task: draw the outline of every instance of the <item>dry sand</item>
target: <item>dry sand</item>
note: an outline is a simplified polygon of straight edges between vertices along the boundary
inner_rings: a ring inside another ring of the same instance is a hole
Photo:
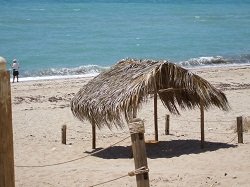
[[[14,135],[15,177],[17,187],[86,187],[123,176],[123,178],[100,186],[115,187],[128,187],[136,186],[135,177],[124,176],[130,171],[134,170],[134,162],[131,156],[130,137],[123,141],[93,156],[84,157],[92,152],[91,145],[91,125],[87,122],[81,122],[74,118],[69,107],[70,100],[73,96],[90,78],[22,82],[11,84],[12,94],[13,127]],[[242,67],[198,69],[192,71],[208,80],[217,87],[223,90],[227,96],[232,109],[228,112],[220,111],[214,107],[205,113],[205,138],[206,142],[205,149],[200,149],[200,129],[199,122],[200,114],[199,109],[191,111],[182,111],[180,116],[170,115],[170,135],[164,135],[165,121],[165,115],[169,113],[158,100],[159,143],[153,144],[147,144],[147,149],[150,185],[159,187],[196,186],[250,186],[250,132],[244,134],[244,144],[238,144],[235,129],[237,116],[250,116],[250,66]],[[121,130],[114,129],[111,131],[107,129],[97,130],[97,149],[105,148],[129,136],[128,127]],[[144,104],[138,116],[145,121],[145,140],[154,140],[153,111],[153,101]],[[67,124],[67,145],[61,144],[61,126]],[[57,165],[56,164],[72,160],[79,159],[75,161]],[[44,166],[46,167],[20,167],[22,166]]]

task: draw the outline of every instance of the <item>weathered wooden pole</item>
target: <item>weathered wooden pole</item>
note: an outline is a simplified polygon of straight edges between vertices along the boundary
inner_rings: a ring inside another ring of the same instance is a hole
[[[148,169],[146,153],[145,141],[144,136],[144,132],[145,132],[144,128],[144,124],[142,120],[138,118],[134,118],[129,124],[129,128],[131,136],[132,146],[133,154],[135,165],[135,169],[138,169],[142,167],[145,167],[145,169]],[[149,177],[148,172],[144,172],[146,173],[138,174],[136,176],[137,187],[149,187]]]
[[[200,123],[201,127],[201,147],[203,150],[205,142],[204,139],[205,139],[204,132],[204,107],[202,102],[201,101],[200,108],[200,115],[201,119]]]
[[[10,79],[10,75],[9,71],[6,71],[6,61],[4,58],[0,57],[0,187],[14,187],[15,185],[14,168],[14,160],[13,139],[12,118],[11,97]]]
[[[165,135],[169,135],[169,120],[170,116],[168,115],[166,115],[165,122]]]
[[[155,132],[155,141],[158,141],[158,121],[157,117],[158,119],[157,108],[157,93],[155,93],[154,96],[154,118]]]
[[[67,126],[65,125],[63,125],[61,131],[62,129],[62,144],[66,144],[66,132]]]
[[[238,143],[243,143],[243,123],[242,116],[238,117],[237,118],[237,127],[238,139]]]
[[[96,126],[92,124],[92,149],[96,149]]]
[[[135,118],[137,117],[137,110],[133,109],[133,115],[132,113],[134,119]]]

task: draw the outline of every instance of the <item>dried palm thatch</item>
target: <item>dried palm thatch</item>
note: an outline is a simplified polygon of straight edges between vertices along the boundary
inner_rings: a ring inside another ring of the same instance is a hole
[[[131,111],[136,111],[141,108],[141,104],[147,100],[151,94],[158,93],[159,96],[165,107],[172,113],[179,114],[178,107],[182,109],[192,109],[196,107],[200,107],[201,102],[206,110],[211,106],[216,106],[223,110],[228,110],[229,107],[227,99],[223,92],[217,89],[207,81],[183,68],[167,61],[142,60],[130,59],[126,59],[120,61],[109,70],[100,74],[83,87],[79,91],[74,97],[71,102],[71,110],[74,115],[81,120],[89,120],[92,125],[96,125],[99,128],[106,126],[110,128],[114,126],[123,128],[125,119],[127,123],[131,118]]]

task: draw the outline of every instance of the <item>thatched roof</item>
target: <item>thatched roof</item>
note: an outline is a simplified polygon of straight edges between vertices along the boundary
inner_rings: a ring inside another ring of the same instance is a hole
[[[110,128],[113,126],[119,127],[123,127],[124,123],[124,119],[128,122],[131,118],[131,110],[138,110],[143,102],[147,101],[150,95],[157,92],[165,107],[172,113],[179,114],[178,108],[185,109],[193,109],[199,107],[201,102],[206,110],[211,106],[215,106],[223,110],[228,110],[229,107],[227,99],[223,92],[217,89],[207,81],[204,79],[175,64],[164,61],[144,60],[126,59],[120,61],[109,70],[100,74],[85,85],[79,91],[74,97],[71,102],[71,108],[73,115],[82,120],[89,120],[91,124],[99,127],[106,126]]]

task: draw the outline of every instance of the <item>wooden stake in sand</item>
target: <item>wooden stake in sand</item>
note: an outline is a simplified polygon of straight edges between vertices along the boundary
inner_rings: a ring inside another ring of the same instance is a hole
[[[243,123],[242,116],[238,117],[237,118],[237,127],[238,139],[238,143],[243,143]]]
[[[201,127],[201,147],[203,150],[205,142],[204,138],[205,140],[204,133],[204,107],[202,101],[200,104],[200,113],[201,119],[200,123]]]
[[[169,135],[169,120],[170,116],[168,115],[166,115],[165,126],[165,135]]]
[[[147,161],[145,144],[144,135],[144,124],[142,120],[138,118],[134,118],[129,124],[129,128],[131,136],[132,146],[133,154],[135,165],[135,170],[136,170],[143,167],[146,169],[148,169]],[[137,187],[149,187],[149,177],[148,172],[143,172],[145,173],[137,174],[136,177]]]
[[[157,105],[157,93],[155,93],[154,96],[154,117],[155,131],[155,141],[158,141],[158,121],[157,117],[158,119]]]
[[[92,149],[96,149],[96,126],[92,124]]]
[[[67,126],[65,125],[63,125],[61,131],[62,129],[62,144],[66,144],[66,132]]]
[[[14,161],[13,140],[12,119],[11,97],[10,79],[10,75],[9,71],[6,71],[6,61],[4,58],[0,57],[0,187],[14,187],[15,185],[14,168]]]

